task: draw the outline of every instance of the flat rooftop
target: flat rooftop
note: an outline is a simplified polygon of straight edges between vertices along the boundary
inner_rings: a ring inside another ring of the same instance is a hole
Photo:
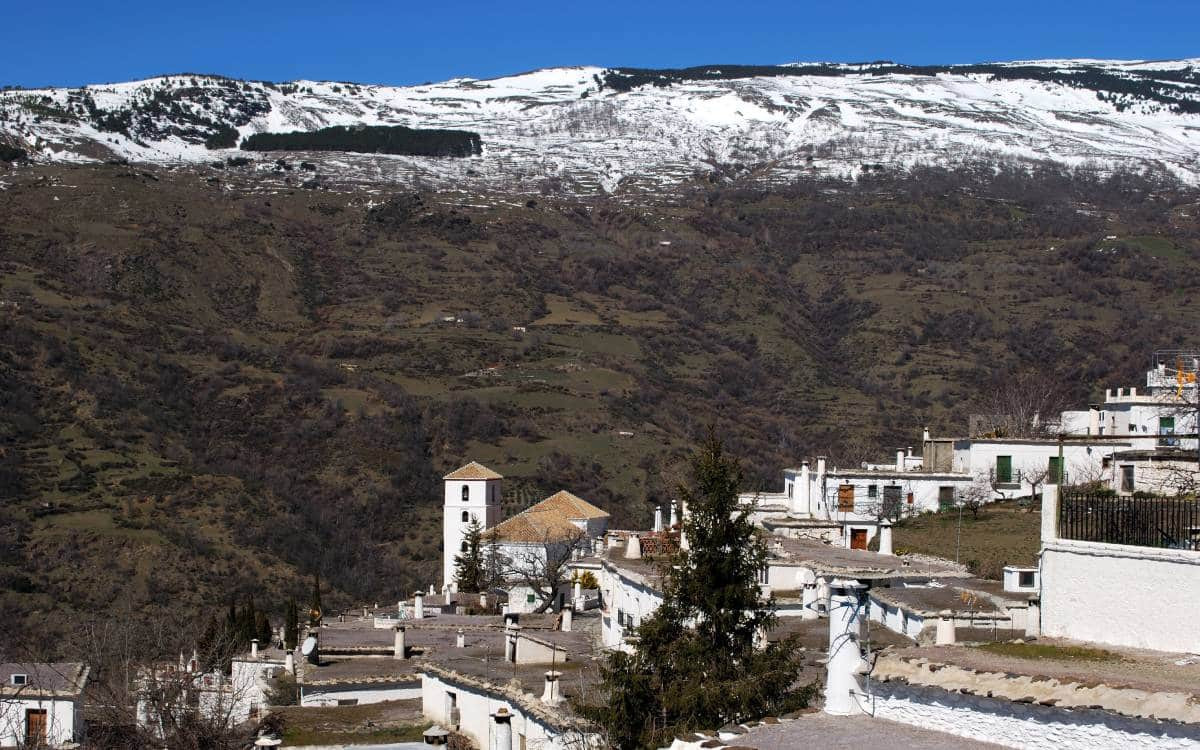
[[[1027,650],[1016,644],[995,644],[983,647],[961,645],[951,646],[916,646],[895,650],[892,654],[898,657],[924,659],[934,663],[952,664],[972,670],[1088,684],[1103,684],[1113,688],[1128,688],[1153,692],[1180,692],[1194,695],[1200,704],[1200,657],[1188,655],[1045,638],[1027,645],[1031,659],[1015,655]],[[1087,658],[1071,655],[1083,653]]]
[[[820,574],[865,580],[878,580],[911,577],[950,578],[970,578],[963,567],[951,562],[925,557],[884,555],[874,552],[844,548],[812,540],[773,536],[768,543],[776,562],[789,563],[810,568]]]

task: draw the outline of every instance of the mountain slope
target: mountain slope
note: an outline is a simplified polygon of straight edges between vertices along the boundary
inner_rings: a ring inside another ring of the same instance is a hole
[[[70,161],[117,158],[163,164],[207,162],[227,157],[246,136],[365,124],[473,131],[482,137],[482,155],[461,159],[338,153],[317,153],[309,160],[327,181],[578,193],[654,190],[702,175],[754,177],[768,182],[787,181],[804,172],[845,177],[880,168],[1050,160],[1068,165],[1161,170],[1194,184],[1200,181],[1200,67],[1195,60],[1144,62],[1054,60],[980,65],[911,67],[891,64],[850,65],[716,66],[662,71],[584,67],[541,70],[493,80],[458,79],[436,84],[396,87],[305,81],[275,84],[197,75],[175,75],[134,82],[71,89],[11,90],[0,93],[0,135],[38,159]]]

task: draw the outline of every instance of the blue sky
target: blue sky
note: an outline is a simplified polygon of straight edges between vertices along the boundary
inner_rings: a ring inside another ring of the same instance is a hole
[[[664,67],[726,62],[771,63],[801,60],[861,61],[887,59],[912,63],[971,62],[1041,57],[1164,58],[1200,57],[1200,3],[1195,0],[1095,0],[1091,2],[920,1],[791,2],[671,2],[612,0],[606,3],[522,1],[389,3],[296,1],[180,3],[138,0],[49,3],[7,2],[0,27],[0,84],[63,85],[123,80],[173,72],[205,72],[276,81],[303,78],[406,84],[463,76],[488,77],[548,66],[582,64]]]

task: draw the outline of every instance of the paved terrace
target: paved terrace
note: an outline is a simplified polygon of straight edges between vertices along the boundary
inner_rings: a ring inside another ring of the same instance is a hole
[[[869,750],[875,748],[902,748],[906,750],[988,750],[999,746],[864,716],[852,717],[836,717],[821,713],[800,714],[794,721],[758,725],[739,737],[727,740],[728,746],[776,750],[793,750],[797,748],[819,748],[823,750]]]

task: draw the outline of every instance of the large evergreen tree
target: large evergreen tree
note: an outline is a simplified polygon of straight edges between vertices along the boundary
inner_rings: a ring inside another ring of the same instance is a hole
[[[295,649],[298,643],[299,630],[298,613],[298,608],[295,598],[291,597],[288,602],[285,617],[284,644],[286,649],[290,651]]]
[[[489,583],[486,563],[483,550],[483,529],[481,523],[476,518],[472,517],[466,531],[464,540],[466,547],[462,553],[455,556],[455,583],[459,592],[470,593],[476,593],[487,588]]]
[[[603,670],[602,705],[582,707],[583,711],[604,726],[612,746],[624,749],[666,746],[677,733],[715,727],[806,706],[815,688],[794,686],[799,672],[796,640],[788,639],[756,649],[756,631],[772,628],[776,618],[774,601],[761,599],[757,576],[769,557],[765,542],[737,498],[742,475],[736,461],[724,454],[720,440],[711,435],[693,459],[691,483],[679,488],[679,498],[689,510],[682,526],[690,547],[663,568],[663,605],[636,629],[636,653],[613,652]]]

